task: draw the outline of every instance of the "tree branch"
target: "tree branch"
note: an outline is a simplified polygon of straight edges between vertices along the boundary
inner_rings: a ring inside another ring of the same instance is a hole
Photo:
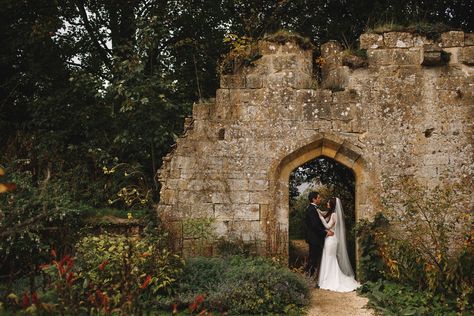
[[[84,26],[91,37],[92,41],[103,61],[110,70],[111,68],[111,62],[109,59],[108,54],[112,55],[112,54],[105,44],[98,38],[93,29],[90,23],[87,13],[85,9],[84,2],[83,0],[76,0],[75,2],[81,16],[84,22]]]

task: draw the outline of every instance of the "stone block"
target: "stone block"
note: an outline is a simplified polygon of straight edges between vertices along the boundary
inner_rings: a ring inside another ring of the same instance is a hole
[[[235,204],[237,205],[233,205],[234,212],[236,221],[237,220],[241,220],[256,221],[260,220],[260,209],[259,204]]]
[[[408,48],[413,47],[414,43],[413,40],[413,36],[411,33],[403,32],[386,32],[388,33],[384,33],[384,43],[385,47],[394,48]]]
[[[357,93],[352,92],[347,90],[343,91],[332,92],[332,102],[336,104],[337,102],[338,104],[354,102],[356,97],[357,97]]]
[[[230,90],[228,89],[217,89],[216,92],[216,106],[228,105],[230,102]]]
[[[298,69],[298,56],[294,54],[290,54],[292,55],[275,55],[272,60],[274,72],[288,71],[297,71]]]
[[[427,66],[435,66],[442,65],[443,63],[442,56],[442,52],[441,48],[437,45],[424,45],[423,48],[423,58],[422,65]]]
[[[214,218],[219,221],[224,221],[233,220],[234,218],[234,212],[232,208],[232,204],[228,203],[230,204],[214,204]]]
[[[352,125],[350,120],[331,120],[331,130],[338,133],[350,133],[351,131]]]
[[[188,182],[188,189],[192,191],[201,191],[205,189],[205,185],[203,180],[199,179],[194,179],[189,181]]]
[[[248,220],[260,220],[260,209],[258,204],[243,204],[238,203],[234,204],[214,204],[214,215],[216,220],[223,221]]]
[[[355,118],[355,111],[354,109],[355,105],[350,103],[334,102],[332,111],[331,112],[331,117],[333,120],[350,121]]]
[[[205,119],[209,117],[210,109],[211,108],[210,104],[204,103],[194,103],[193,106],[193,118],[196,119]]]
[[[246,87],[249,89],[259,89],[263,87],[263,78],[261,75],[255,74],[251,74],[246,76]]]
[[[249,203],[249,199],[250,193],[245,191],[233,191],[229,192],[230,199],[232,203]]]
[[[449,155],[446,153],[437,153],[429,155],[423,157],[423,162],[426,166],[441,165],[448,165],[449,163]]]
[[[321,45],[321,56],[324,58],[326,58],[332,55],[337,55],[343,51],[342,45],[339,42],[335,41],[330,41],[326,43]]]
[[[249,195],[250,201],[250,203],[255,204],[269,204],[271,199],[270,198],[270,193],[267,191],[257,191],[253,192],[250,192],[250,197]]]
[[[464,46],[474,46],[474,33],[465,33],[464,36]]]
[[[413,49],[394,49],[393,52],[393,63],[397,65],[420,65],[422,60],[422,56],[421,51],[418,47]]]
[[[331,117],[331,112],[332,102],[329,100],[322,100],[319,102],[311,103],[307,103],[303,104],[303,111],[304,119],[307,121],[313,121],[319,119],[330,119]]]
[[[228,185],[231,190],[240,191],[245,191],[249,189],[249,181],[246,179],[228,179],[227,181]]]
[[[413,39],[413,46],[416,47],[424,47],[424,45],[434,45],[435,43],[431,39],[427,39],[425,36],[417,35],[414,34]],[[439,46],[439,44],[437,44],[435,45]]]
[[[306,52],[304,51],[310,51],[309,49],[307,50],[302,49],[299,45],[293,42],[289,41],[282,45],[281,46],[281,51],[279,51],[283,54],[295,54],[302,55]]]
[[[184,156],[176,156],[175,159],[173,159],[172,163],[174,163],[176,168],[185,169],[192,169],[195,167],[196,163],[194,157]]]
[[[474,65],[474,46],[470,46],[466,47],[463,47],[461,53],[461,60],[463,64],[470,65]]]
[[[245,88],[245,79],[246,79],[244,75],[221,75],[220,80],[220,88],[225,89]]]
[[[206,192],[192,191],[179,191],[178,194],[178,200],[181,201],[186,201],[190,203],[210,203],[211,201],[211,197]]]
[[[264,41],[259,41],[258,45],[258,49],[260,53],[260,54],[265,55],[274,54],[278,52],[280,47],[279,46],[278,44],[272,42]]]
[[[350,71],[348,66],[342,66],[344,67],[339,67],[332,70],[326,73],[323,72],[322,88],[327,89],[334,91],[339,91],[344,90],[347,86],[349,82]]]
[[[267,180],[249,180],[249,190],[254,191],[261,191],[268,190],[269,186],[269,181]]]
[[[211,199],[212,203],[216,204],[220,204],[231,203],[231,199],[229,194],[226,192],[212,192],[211,195]]]
[[[444,61],[444,64],[456,64],[460,63],[461,57],[461,55],[463,47],[452,47],[450,48],[444,48],[443,50],[442,57]]]
[[[359,40],[361,49],[374,49],[383,47],[384,43],[383,41],[383,37],[381,34],[369,33],[365,33],[360,36]]]
[[[245,68],[245,72],[247,75],[251,74],[260,75],[264,76],[272,72],[271,61],[272,58],[271,55],[266,55],[258,59],[253,62],[251,67],[247,67]]]
[[[464,46],[464,32],[460,31],[448,31],[450,32],[445,32],[441,34],[441,46],[444,47],[455,47]]]
[[[265,234],[263,234],[261,227],[260,221],[238,221],[234,224],[238,227],[238,229],[240,236],[244,242],[251,242],[253,243],[264,238],[265,238]]]
[[[367,53],[368,56],[369,66],[373,66],[378,67],[387,65],[391,65],[393,62],[393,51],[390,49],[369,49]]]
[[[295,89],[309,89],[312,85],[312,79],[309,75],[298,73],[291,71],[287,71],[283,72],[268,75],[268,87],[275,89],[279,89],[287,87]]]

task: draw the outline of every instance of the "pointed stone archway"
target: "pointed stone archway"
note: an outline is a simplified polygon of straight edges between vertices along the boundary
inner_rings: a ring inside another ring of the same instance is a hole
[[[269,215],[267,222],[267,237],[275,244],[270,246],[274,252],[283,254],[288,258],[288,241],[289,213],[289,182],[290,174],[298,167],[312,160],[322,156],[332,159],[351,169],[355,176],[355,220],[365,217],[363,205],[366,200],[362,198],[361,193],[367,190],[368,182],[363,180],[368,177],[368,172],[365,167],[365,162],[358,148],[347,141],[333,134],[323,133],[306,141],[307,144],[282,157],[277,164],[271,166],[271,174],[273,175],[274,181],[272,186],[274,198],[270,208],[274,210]],[[276,236],[283,233],[286,236]],[[285,248],[277,249],[281,246]]]

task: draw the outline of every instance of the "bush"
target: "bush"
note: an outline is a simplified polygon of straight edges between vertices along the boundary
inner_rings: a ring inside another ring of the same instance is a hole
[[[184,269],[182,276],[178,281],[177,295],[160,298],[161,308],[168,309],[173,302],[182,307],[190,304],[197,295],[205,295],[206,299],[203,304],[210,310],[227,311],[231,314],[259,314],[300,312],[309,303],[309,288],[304,278],[287,269],[277,265],[268,259],[264,258],[247,258],[238,256],[225,258],[193,258],[188,261]]]
[[[383,279],[404,285],[430,295],[440,301],[450,303],[442,309],[462,314],[469,310],[474,303],[474,276],[471,269],[474,264],[473,230],[474,224],[471,209],[471,202],[472,183],[468,181],[461,183],[446,183],[430,188],[424,186],[410,178],[397,182],[385,182],[385,192],[382,196],[385,216],[378,214],[373,222],[363,221],[357,226],[361,247],[360,271],[362,279],[372,281]],[[423,314],[426,312],[417,312],[415,314]],[[415,309],[419,305],[412,305]],[[416,300],[413,304],[420,303]]]
[[[43,276],[42,280],[44,284],[41,289],[29,291],[20,290],[23,296],[11,293],[6,296],[4,307],[8,312],[23,312],[32,311],[41,314],[67,314],[95,314],[99,315],[112,313],[122,315],[135,315],[154,309],[156,295],[171,295],[174,283],[181,272],[183,263],[179,257],[160,247],[155,238],[147,238],[105,235],[85,237],[76,245],[77,251],[75,257],[65,256],[59,259],[53,250],[51,254],[53,258],[50,264],[42,266]]]
[[[375,281],[383,277],[386,267],[382,259],[380,251],[380,242],[377,237],[382,232],[384,227],[387,227],[388,223],[387,219],[380,212],[375,216],[373,221],[369,221],[365,219],[358,222],[355,228],[358,239],[359,237],[360,251],[360,257],[358,273],[359,279],[363,281]]]
[[[472,233],[474,229],[474,219],[471,209],[472,182],[467,181],[463,183],[445,183],[429,189],[412,179],[404,179],[403,183],[386,182],[387,190],[383,201],[386,214],[393,225],[379,238],[385,246],[381,249],[383,253],[383,258],[389,268],[389,273],[387,277],[397,281],[428,289],[434,293],[439,293],[449,296],[456,296],[466,303],[474,303],[474,280],[472,272],[466,270],[463,266],[472,262],[474,257]],[[464,303],[460,303],[459,309],[464,309]]]
[[[358,290],[361,294],[369,298],[369,305],[384,315],[434,315],[446,316],[451,315],[472,315],[472,310],[468,310],[459,313],[455,312],[456,308],[456,300],[446,300],[440,295],[431,293],[427,291],[420,291],[412,287],[388,281],[380,280],[376,282],[367,282]]]
[[[32,173],[26,172],[11,172],[8,179],[16,184],[18,190],[0,196],[0,259],[0,275],[21,275],[28,274],[32,276],[36,273],[37,266],[48,259],[50,248],[54,247],[58,252],[70,251],[71,244],[75,242],[79,236],[80,230],[83,226],[82,221],[82,215],[85,210],[84,206],[74,201],[69,192],[67,183],[59,180],[45,180],[39,185],[35,184]]]

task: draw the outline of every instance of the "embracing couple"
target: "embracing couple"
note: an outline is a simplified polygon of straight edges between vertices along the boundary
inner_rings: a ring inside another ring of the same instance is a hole
[[[309,246],[309,259],[307,270],[310,276],[315,275],[317,270],[319,273],[317,287],[328,290],[340,292],[349,292],[354,290],[361,285],[354,279],[354,273],[347,252],[345,227],[342,206],[340,199],[332,197],[328,202],[326,206],[327,210],[323,210],[321,206],[322,199],[318,192],[310,192],[308,198],[310,203],[306,211],[307,239]]]

